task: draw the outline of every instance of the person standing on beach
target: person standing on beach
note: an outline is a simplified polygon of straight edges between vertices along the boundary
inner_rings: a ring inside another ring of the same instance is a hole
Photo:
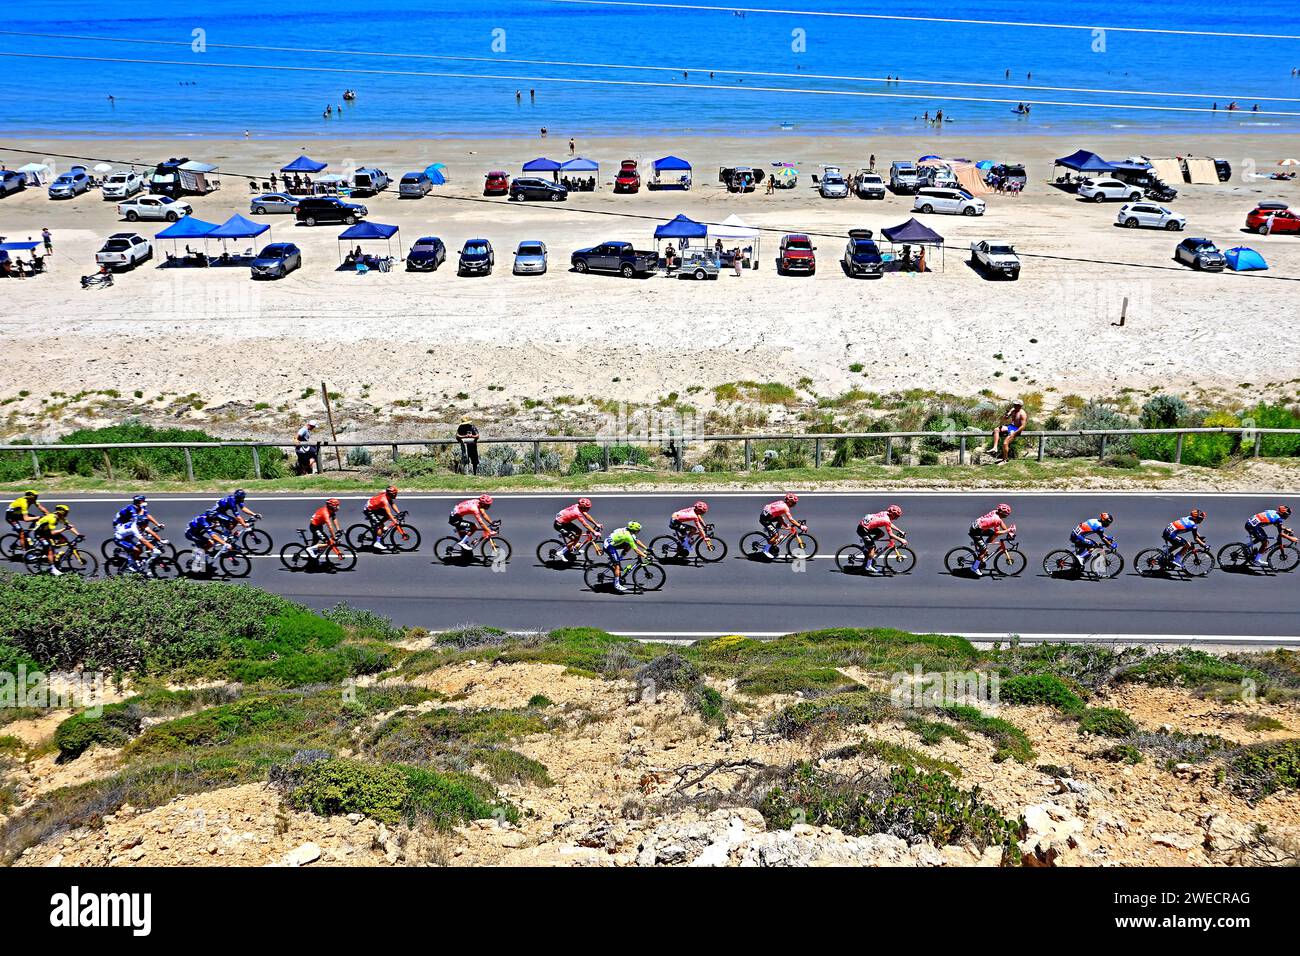
[[[48,227],[43,227],[41,232],[44,250],[46,255],[52,254],[53,250],[53,246],[52,235]]]
[[[569,152],[570,156],[574,156],[576,149],[576,144],[574,138],[571,136],[569,140]]]
[[[876,165],[876,159],[875,154],[871,154],[869,160],[869,168],[873,171],[875,171]]]
[[[468,464],[471,468],[474,475],[478,475],[479,463],[479,457],[477,443],[480,436],[477,428],[469,417],[463,417],[456,433],[456,438],[461,450],[461,458],[462,466]]]

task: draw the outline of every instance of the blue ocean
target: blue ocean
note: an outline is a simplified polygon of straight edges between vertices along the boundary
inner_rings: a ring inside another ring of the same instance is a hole
[[[942,5],[750,0],[748,8],[725,9],[696,0],[661,6],[578,4],[548,0],[426,4],[321,0],[280,13],[278,5],[215,0],[187,13],[188,4],[113,5],[66,0],[55,5],[12,6],[4,28],[50,36],[1,35],[0,56],[8,89],[0,130],[8,136],[203,136],[370,137],[525,136],[545,126],[555,135],[819,133],[903,133],[920,129],[923,116],[942,109],[956,131],[995,134],[1125,130],[1298,132],[1300,124],[1300,40],[1129,32],[1117,27],[1300,36],[1296,5],[1193,4],[1163,0],[1109,6],[1104,13],[1074,3],[948,1]],[[817,16],[813,11],[1080,25],[1087,29]],[[796,15],[759,11],[761,7],[804,9]],[[1034,103],[1028,116],[1012,111],[1021,100]]]

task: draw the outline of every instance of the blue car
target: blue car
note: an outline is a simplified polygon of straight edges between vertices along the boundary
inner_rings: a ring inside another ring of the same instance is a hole
[[[302,264],[301,250],[294,243],[272,243],[265,246],[251,263],[251,274],[253,278],[283,278],[290,272],[300,268]]]
[[[420,271],[429,272],[436,271],[446,258],[446,246],[440,238],[432,236],[425,236],[418,239],[410,248],[406,257],[406,271]]]
[[[48,194],[50,199],[71,198],[88,191],[91,185],[90,177],[84,167],[76,166],[67,172],[59,175],[48,187]]]

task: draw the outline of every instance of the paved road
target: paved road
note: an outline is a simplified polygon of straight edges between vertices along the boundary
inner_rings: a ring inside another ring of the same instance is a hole
[[[402,624],[442,628],[473,622],[517,630],[583,624],[621,633],[665,637],[734,632],[767,635],[814,627],[870,625],[973,635],[1125,635],[1300,639],[1300,571],[1272,577],[1215,572],[1198,580],[1148,579],[1130,571],[1109,582],[1055,580],[1041,575],[1041,560],[1048,551],[1063,546],[1072,523],[1105,509],[1117,516],[1112,530],[1129,562],[1138,550],[1157,544],[1162,525],[1198,505],[1209,513],[1205,531],[1213,548],[1245,537],[1242,526],[1247,515],[1278,503],[1273,496],[965,493],[900,495],[804,494],[796,511],[822,545],[820,555],[799,573],[788,563],[758,563],[738,556],[737,539],[756,527],[757,512],[776,493],[707,495],[718,531],[731,544],[731,555],[718,565],[671,567],[662,592],[623,596],[586,591],[580,570],[551,570],[536,563],[535,546],[552,534],[553,513],[573,498],[551,495],[499,495],[493,511],[514,548],[514,558],[502,574],[483,566],[443,566],[432,557],[431,542],[449,532],[445,519],[454,496],[410,494],[401,499],[425,538],[421,553],[409,555],[362,554],[355,570],[342,574],[287,572],[275,555],[255,560],[250,582],[319,609],[341,601],[381,612]],[[941,565],[945,552],[964,542],[968,523],[1002,499],[1011,504],[1029,565],[1020,579],[951,577]],[[901,522],[919,559],[912,574],[875,580],[839,573],[833,552],[852,540],[858,516],[896,501],[906,510]],[[669,511],[693,500],[692,494],[595,495],[595,514],[609,529],[634,517],[644,524],[643,539],[662,533]],[[250,500],[278,548],[292,539],[320,498],[285,495]],[[74,521],[97,547],[119,498],[71,497]],[[211,502],[209,497],[157,495],[151,507],[179,544],[186,520]],[[359,519],[361,497],[344,499],[344,526]]]

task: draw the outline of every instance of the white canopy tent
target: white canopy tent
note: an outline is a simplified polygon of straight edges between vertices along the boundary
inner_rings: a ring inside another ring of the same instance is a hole
[[[760,230],[747,224],[737,214],[733,214],[721,223],[707,224],[707,239],[711,246],[719,240],[725,249],[732,248],[739,244],[745,257],[750,260],[752,268],[756,268],[759,260]]]
[[[30,163],[18,168],[17,172],[23,174],[28,185],[33,186],[45,185],[51,177],[52,172],[49,166],[41,163]]]

